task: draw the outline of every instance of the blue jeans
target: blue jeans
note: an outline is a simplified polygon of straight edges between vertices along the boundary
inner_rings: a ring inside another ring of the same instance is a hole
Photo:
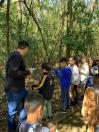
[[[93,87],[94,86],[94,82],[93,81],[94,77],[90,76],[89,76],[86,83],[86,87]]]
[[[24,90],[24,91],[17,93],[11,92],[7,92],[7,99],[8,111],[7,115],[8,129],[10,130],[14,130],[12,131],[16,130],[16,120],[15,122],[16,117],[16,113],[19,112],[19,121],[22,122],[26,119],[26,113],[24,109],[24,103],[26,98],[28,94],[27,90]]]
[[[68,90],[66,89],[61,89],[61,99],[62,109],[65,110],[66,110],[66,107],[67,109],[70,105],[70,101],[69,88]]]

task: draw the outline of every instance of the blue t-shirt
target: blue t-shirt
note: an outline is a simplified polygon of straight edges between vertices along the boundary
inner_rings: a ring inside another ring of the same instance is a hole
[[[55,76],[60,79],[60,83],[61,89],[64,89],[69,90],[70,86],[71,86],[72,76],[72,71],[70,67],[65,67],[67,68],[63,68],[59,70],[60,69],[54,69]]]

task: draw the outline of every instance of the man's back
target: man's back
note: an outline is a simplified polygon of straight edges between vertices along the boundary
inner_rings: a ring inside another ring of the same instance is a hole
[[[16,52],[12,53],[8,60],[6,64],[6,77],[5,86],[5,90],[10,91],[19,91],[24,89],[25,87],[25,64],[21,55],[19,52]]]

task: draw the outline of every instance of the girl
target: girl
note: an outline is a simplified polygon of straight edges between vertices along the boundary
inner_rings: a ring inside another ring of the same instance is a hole
[[[85,56],[83,59],[82,57],[82,65],[80,71],[80,79],[82,85],[83,83],[85,90],[86,88],[86,83],[89,76],[89,69],[88,60]]]
[[[99,77],[99,76],[96,76],[94,79],[95,87],[93,88],[87,88],[85,92],[83,103],[82,108],[82,113],[84,120],[85,123],[87,127],[88,127],[87,132],[99,132],[99,79],[98,81]]]
[[[78,93],[77,88],[79,84],[80,80],[79,77],[80,77],[79,73],[79,69],[77,63],[77,59],[74,57],[70,57],[69,62],[70,66],[72,70],[72,84],[70,92],[72,97],[71,100],[72,100],[71,105],[74,105],[78,103]]]

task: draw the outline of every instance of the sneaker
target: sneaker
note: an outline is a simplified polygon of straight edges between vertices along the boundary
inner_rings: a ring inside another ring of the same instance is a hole
[[[45,121],[48,119],[44,118],[41,120],[45,122]]]
[[[66,110],[67,112],[72,111],[72,106],[71,108],[70,106],[66,108]]]
[[[75,106],[75,101],[71,101],[71,106]]]
[[[47,117],[46,122],[50,122],[49,117],[48,119]]]
[[[66,109],[61,109],[61,112],[65,112],[66,113],[67,112]]]
[[[49,122],[51,122],[53,119],[52,115],[51,117],[48,117]]]

